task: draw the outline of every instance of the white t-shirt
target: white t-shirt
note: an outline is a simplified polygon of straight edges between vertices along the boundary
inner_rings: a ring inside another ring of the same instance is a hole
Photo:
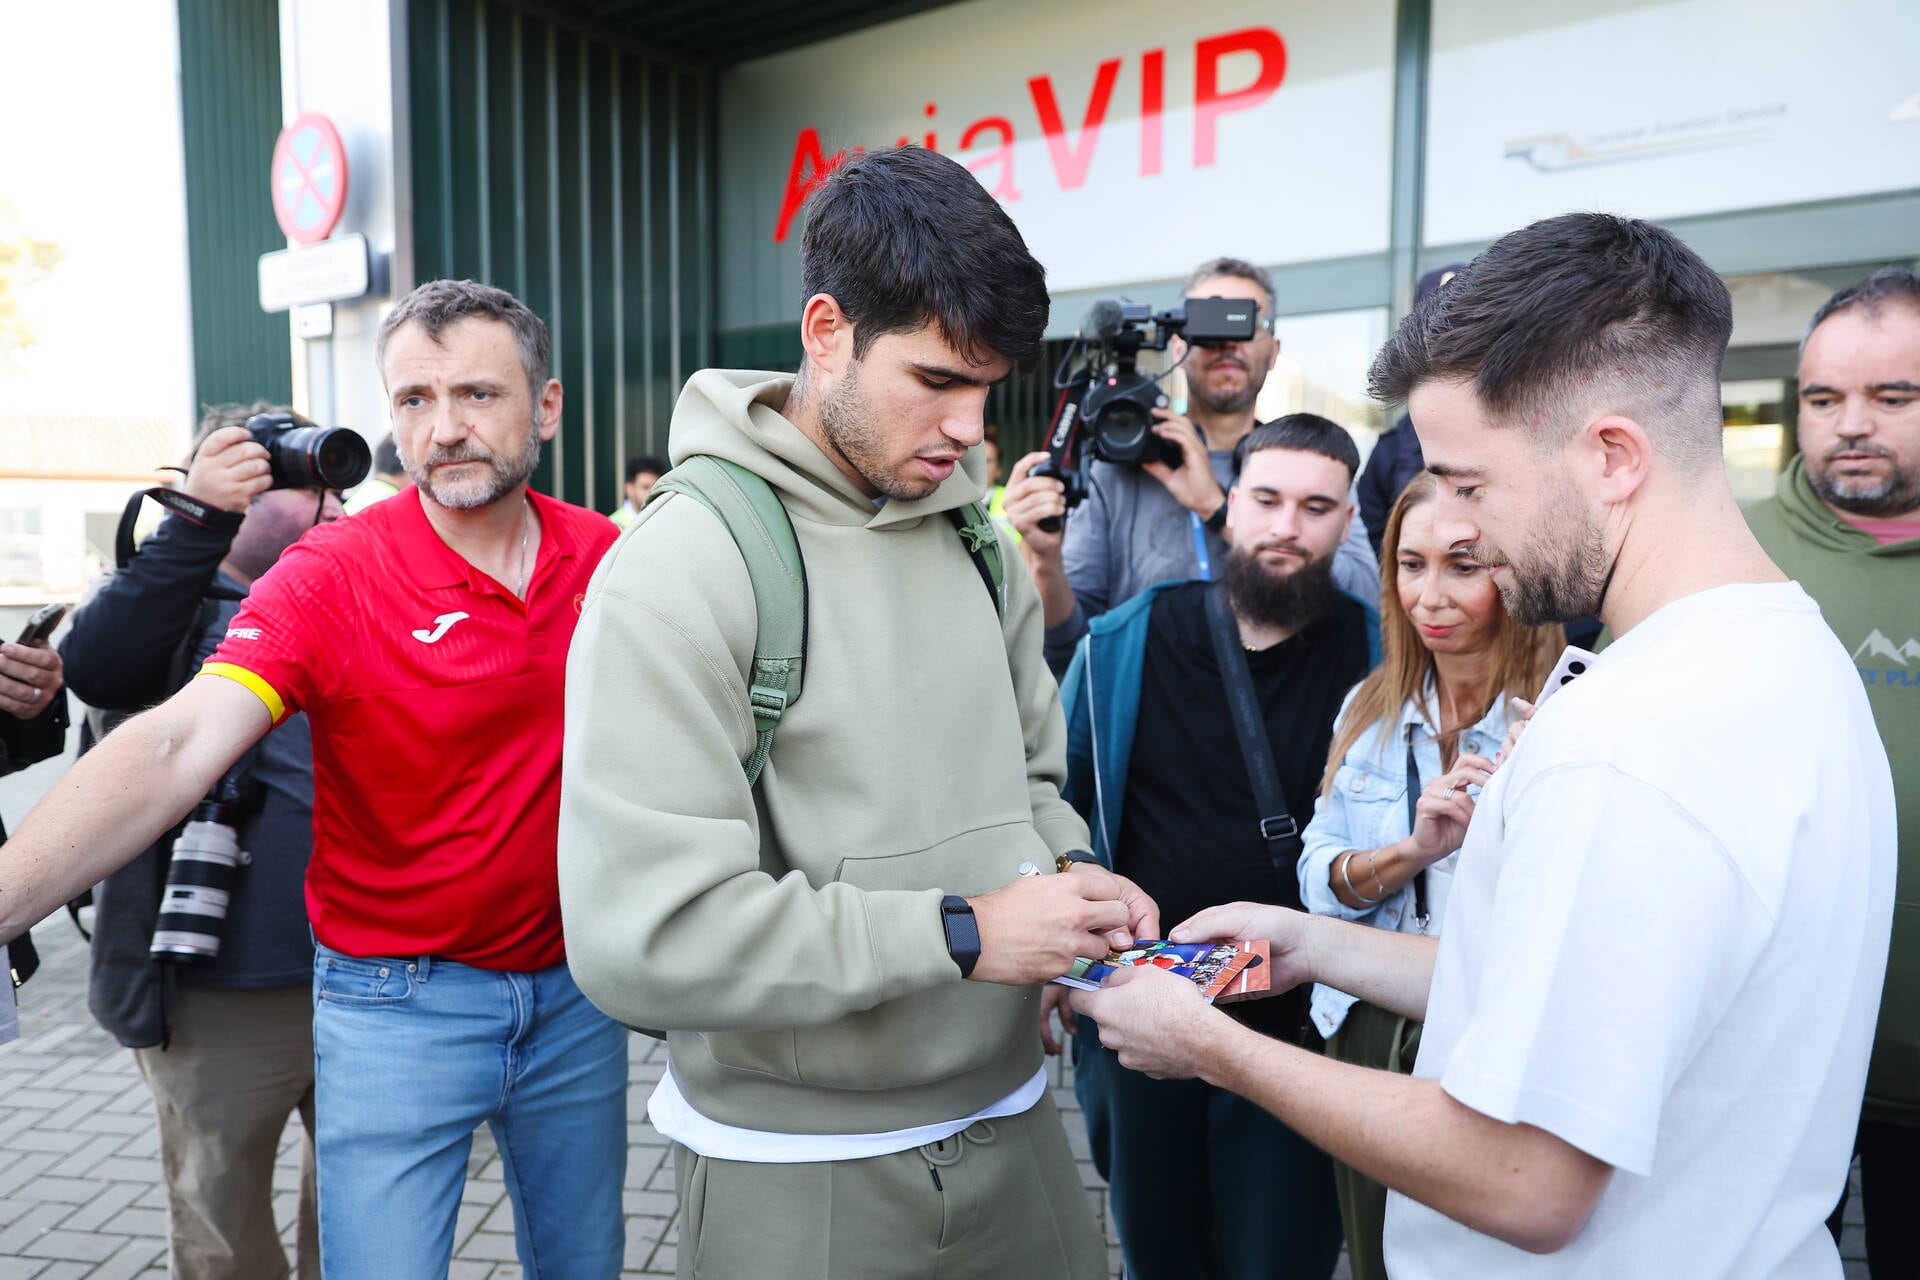
[[[648,1102],[648,1118],[658,1132],[703,1157],[743,1162],[776,1164],[855,1160],[891,1154],[943,1140],[983,1120],[1023,1114],[1039,1102],[1047,1087],[1047,1071],[1044,1064],[1032,1077],[1008,1095],[969,1116],[895,1131],[842,1134],[799,1134],[752,1130],[716,1121],[695,1110],[682,1093],[669,1063]]]
[[[1386,1215],[1386,1263],[1395,1279],[1688,1276],[1688,1280],[1840,1277],[1842,1264],[1824,1225],[1846,1178],[1887,955],[1895,864],[1894,806],[1889,768],[1854,665],[1798,585],[1730,585],[1679,599],[1634,628],[1543,709],[1480,800],[1460,856],[1415,1075],[1435,1079],[1458,1102],[1502,1122],[1535,1124],[1615,1168],[1584,1231],[1561,1253],[1537,1258],[1394,1193]]]

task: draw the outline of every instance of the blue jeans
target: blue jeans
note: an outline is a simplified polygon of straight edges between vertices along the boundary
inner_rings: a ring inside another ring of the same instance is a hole
[[[626,1155],[627,1033],[584,999],[563,963],[534,973],[488,971],[430,957],[354,958],[319,946],[314,975],[318,1191],[322,1265],[328,1280],[424,1280],[449,1273],[456,1220],[474,1130],[484,1121],[495,1136],[514,1213],[518,1257],[527,1280],[611,1280],[621,1270],[624,1242],[622,1196]]]

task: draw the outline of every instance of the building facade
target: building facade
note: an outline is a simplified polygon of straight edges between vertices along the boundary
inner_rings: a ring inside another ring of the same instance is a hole
[[[1323,411],[1368,440],[1385,419],[1364,393],[1364,369],[1426,269],[1465,259],[1506,230],[1569,209],[1605,209],[1669,224],[1729,279],[1737,314],[1726,387],[1729,456],[1742,496],[1756,496],[1792,451],[1795,348],[1809,313],[1830,291],[1881,264],[1920,259],[1920,104],[1906,51],[1920,41],[1920,7],[1903,0],[1836,0],[1814,9],[1785,0],[1348,0],[1225,0],[1206,7],[1109,0],[780,5],[475,0],[234,0],[278,46],[278,116],[257,109],[267,70],[227,92],[228,132],[249,137],[263,194],[274,132],[302,111],[327,113],[346,141],[353,183],[337,234],[362,233],[374,250],[373,293],[334,304],[326,336],[288,336],[236,290],[195,289],[195,349],[230,350],[240,333],[288,343],[291,393],[311,413],[378,437],[386,423],[370,339],[389,300],[423,278],[471,275],[519,292],[551,323],[567,418],[539,478],[557,496],[612,510],[624,456],[666,452],[666,420],[685,375],[704,364],[789,367],[797,357],[799,205],[818,174],[843,150],[912,141],[956,156],[1001,199],[1048,270],[1055,300],[1049,336],[1065,340],[1095,297],[1170,304],[1193,263],[1227,253],[1272,270],[1283,355],[1261,409]],[[1016,450],[1038,438],[1056,399],[1045,368],[997,390],[993,410]],[[252,217],[245,236],[193,237],[195,279],[286,243]],[[184,67],[206,22],[207,0],[180,0]],[[189,174],[216,142],[188,137]]]

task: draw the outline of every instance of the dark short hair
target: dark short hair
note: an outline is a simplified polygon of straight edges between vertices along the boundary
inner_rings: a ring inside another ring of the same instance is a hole
[[[1837,292],[1816,310],[1801,343],[1803,352],[1807,340],[1822,322],[1838,312],[1856,308],[1870,321],[1877,321],[1885,305],[1902,303],[1920,311],[1920,274],[1909,268],[1894,266],[1877,270],[1858,283]]]
[[[404,469],[399,457],[395,435],[389,430],[376,445],[373,452],[373,470],[376,475],[389,475],[402,473]]]
[[[800,253],[803,298],[829,294],[854,325],[854,355],[861,358],[877,338],[936,323],[948,342],[980,364],[996,354],[1028,369],[1039,360],[1050,305],[1043,271],[1008,214],[965,167],[950,158],[916,145],[852,155],[837,165],[808,199]]]
[[[1302,412],[1285,415],[1271,422],[1254,427],[1235,447],[1233,465],[1236,485],[1247,458],[1256,452],[1271,449],[1285,449],[1319,454],[1339,462],[1347,469],[1350,486],[1360,466],[1358,449],[1350,433],[1329,419],[1316,414]]]
[[[385,349],[393,333],[407,323],[415,323],[437,344],[444,329],[458,320],[473,317],[498,321],[509,326],[528,380],[529,389],[536,403],[550,376],[551,360],[547,326],[525,304],[505,290],[470,280],[434,280],[420,285],[397,301],[380,326],[376,339],[376,364],[383,367]]]
[[[639,455],[628,460],[625,472],[625,483],[630,484],[640,475],[650,473],[658,476],[666,474],[669,468],[661,459],[651,455]]]
[[[1183,286],[1183,296],[1193,296],[1195,288],[1205,280],[1227,278],[1241,279],[1254,284],[1263,291],[1267,300],[1264,308],[1270,320],[1276,300],[1275,292],[1270,273],[1263,268],[1246,260],[1224,256],[1207,260],[1194,269]]]
[[[316,423],[294,411],[290,406],[256,399],[252,404],[222,403],[202,406],[202,416],[190,446],[185,465],[190,467],[194,458],[209,436],[218,430],[229,427],[244,427],[251,417],[262,414],[284,414],[293,418],[296,426],[302,428],[315,427]]]
[[[1730,294],[1718,275],[1672,232],[1648,222],[1597,213],[1577,213],[1544,220],[1502,237],[1409,313],[1376,357],[1369,373],[1370,390],[1381,401],[1404,401],[1415,386],[1428,381],[1469,381],[1480,404],[1499,422],[1524,425],[1539,444],[1562,440],[1579,425],[1577,414],[1597,408],[1630,414],[1647,427],[1658,448],[1678,460],[1693,464],[1721,454],[1719,376],[1732,323]]]

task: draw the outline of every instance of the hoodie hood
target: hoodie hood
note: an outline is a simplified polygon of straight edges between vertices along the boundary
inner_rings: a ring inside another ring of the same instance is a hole
[[[796,381],[792,375],[760,371],[707,369],[690,377],[673,412],[669,444],[670,461],[676,466],[694,455],[710,455],[740,464],[765,478],[780,494],[791,514],[823,523],[881,528],[914,525],[921,519],[980,501],[985,497],[985,453],[978,447],[969,449],[951,475],[922,499],[876,502],[862,493],[820,448],[782,413]]]
[[[1920,555],[1920,539],[1912,539],[1883,546],[1870,534],[1834,513],[1815,493],[1806,472],[1804,455],[1796,455],[1777,480],[1775,497],[1779,516],[1795,535],[1828,551],[1883,556]]]

